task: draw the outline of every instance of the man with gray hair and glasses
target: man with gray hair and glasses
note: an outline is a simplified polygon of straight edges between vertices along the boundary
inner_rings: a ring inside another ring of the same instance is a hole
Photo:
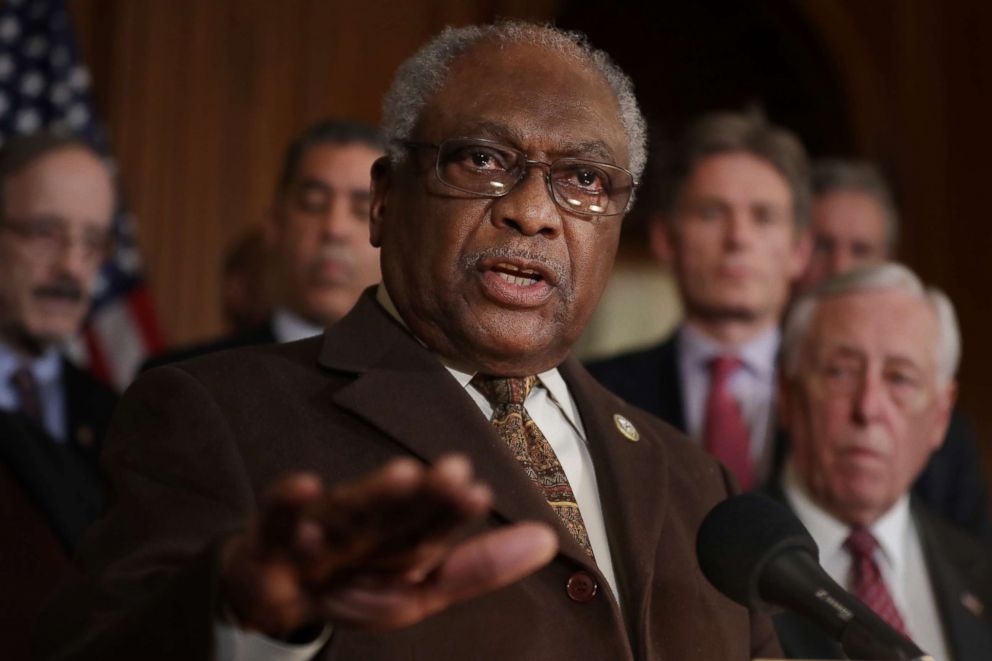
[[[909,494],[910,487],[943,439],[956,395],[955,375],[960,353],[960,338],[952,305],[940,291],[925,288],[913,273],[900,264],[885,263],[834,276],[798,299],[785,323],[778,415],[792,443],[784,472],[773,491],[790,505],[818,543],[820,562],[829,574],[877,612],[885,620],[939,660],[976,661],[992,657],[992,547],[947,522]],[[774,619],[784,649],[789,658],[844,658],[838,646],[798,617],[786,613]]]
[[[42,132],[10,139],[0,151],[0,524],[4,533],[0,547],[0,580],[5,596],[0,602],[0,647],[6,660],[27,659],[27,630],[43,604],[68,571],[71,553],[86,526],[98,516],[104,502],[97,463],[100,445],[117,398],[113,392],[64,356],[64,345],[78,334],[89,310],[98,274],[112,244],[111,224],[115,202],[115,189],[111,174],[100,156],[79,138]]]
[[[579,35],[529,23],[448,29],[403,64],[384,102],[384,127],[392,149],[373,166],[370,241],[380,248],[383,281],[321,338],[217,354],[145,373],[122,401],[105,459],[116,491],[115,504],[78,556],[86,576],[55,601],[37,639],[48,658],[237,659],[744,659],[778,653],[770,621],[730,602],[706,582],[695,561],[694,535],[704,515],[733,488],[718,464],[656,419],[605,392],[568,353],[592,313],[611,270],[623,220],[645,161],[644,123],[627,76]]]

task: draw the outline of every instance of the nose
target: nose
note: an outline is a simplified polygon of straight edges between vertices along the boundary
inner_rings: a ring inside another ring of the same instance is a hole
[[[61,272],[74,276],[82,281],[86,281],[100,266],[100,256],[94,256],[82,237],[69,235],[65,237],[58,251],[55,262],[57,267]]]
[[[873,374],[869,371],[862,378],[859,386],[854,394],[852,405],[852,416],[855,422],[860,425],[866,425],[878,419],[883,414],[885,403],[885,392],[880,374]]]
[[[335,194],[330,201],[320,219],[320,227],[322,238],[331,241],[342,240],[347,237],[357,223],[352,212],[352,205],[347,195]]]
[[[728,249],[739,249],[746,246],[750,240],[753,221],[747,212],[740,210],[731,210],[726,217],[724,229],[725,229],[725,244]]]
[[[562,223],[561,215],[554,201],[546,165],[541,163],[529,163],[529,166],[521,180],[504,196],[495,198],[491,208],[492,222],[498,227],[510,229],[526,236],[542,235],[547,238],[555,238],[560,234]]]
[[[843,273],[852,270],[855,266],[855,261],[851,250],[841,246],[836,246],[831,256],[832,260],[831,267],[832,268],[831,275]]]

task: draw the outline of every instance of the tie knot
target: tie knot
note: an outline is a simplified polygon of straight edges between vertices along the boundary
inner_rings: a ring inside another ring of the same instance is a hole
[[[743,361],[739,357],[728,354],[713,357],[709,362],[709,367],[712,378],[714,382],[721,382],[727,379],[743,365]]]
[[[13,386],[20,392],[31,389],[32,390],[37,387],[37,383],[33,373],[27,365],[20,365],[12,374],[10,380]]]
[[[502,377],[478,374],[473,377],[471,384],[484,395],[493,408],[508,404],[522,405],[537,381],[537,376],[517,377]]]
[[[844,545],[855,557],[864,558],[871,558],[878,546],[878,542],[869,530],[861,525],[852,529]]]

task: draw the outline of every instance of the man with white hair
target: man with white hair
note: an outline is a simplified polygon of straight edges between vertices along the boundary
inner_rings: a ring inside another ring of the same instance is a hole
[[[146,372],[122,400],[105,457],[117,498],[78,556],[87,576],[54,601],[39,642],[43,659],[273,659],[302,660],[486,659],[737,660],[779,654],[770,620],[729,601],[704,579],[695,560],[695,533],[707,512],[734,489],[718,463],[660,421],[608,393],[569,355],[609,279],[625,213],[646,159],[644,123],[627,76],[582,36],[528,23],[448,29],[401,66],[383,107],[390,150],[373,165],[369,241],[379,247],[383,281],[319,339],[220,353]]]
[[[810,531],[820,550],[820,561],[828,573],[936,659],[976,660],[992,657],[992,547],[943,520],[909,495],[910,486],[943,440],[957,390],[954,376],[960,353],[960,339],[952,304],[940,291],[925,288],[911,271],[897,263],[883,263],[829,279],[797,300],[784,329],[779,414],[791,441],[791,451],[778,491]],[[794,616],[777,616],[776,628],[788,657],[842,658],[839,647]]]

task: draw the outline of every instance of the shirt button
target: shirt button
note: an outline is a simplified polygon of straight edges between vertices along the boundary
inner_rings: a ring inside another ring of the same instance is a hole
[[[568,596],[574,601],[580,603],[585,603],[593,599],[598,590],[598,586],[593,576],[585,571],[577,571],[571,575],[567,582],[566,589]]]

